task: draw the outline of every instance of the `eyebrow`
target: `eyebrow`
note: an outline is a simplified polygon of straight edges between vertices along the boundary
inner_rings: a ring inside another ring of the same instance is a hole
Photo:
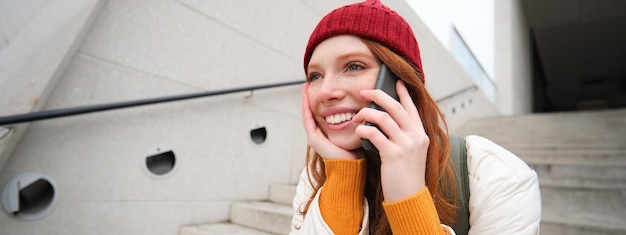
[[[370,59],[375,61],[379,61],[378,60],[374,55],[359,51],[352,51],[340,55],[336,57],[336,61],[339,61],[348,60],[352,58],[365,58]],[[316,63],[309,63],[308,67],[307,65],[307,70],[310,70],[320,66]]]
[[[364,57],[369,59],[370,58],[374,60],[376,60],[375,56],[374,55],[363,52],[357,51],[353,51],[355,52],[351,52],[343,54],[337,57],[338,60],[345,60],[353,57],[357,57],[359,58]]]

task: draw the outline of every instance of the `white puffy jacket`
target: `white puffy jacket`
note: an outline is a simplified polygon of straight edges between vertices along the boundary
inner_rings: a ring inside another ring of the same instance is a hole
[[[466,136],[467,159],[470,191],[469,209],[470,213],[469,223],[471,227],[469,233],[482,235],[497,234],[539,234],[539,230],[541,215],[541,200],[537,175],[527,164],[510,152],[489,140],[479,136]],[[317,194],[308,211],[306,216],[302,216],[299,212],[301,207],[305,206],[310,196],[314,193],[305,170],[301,174],[293,204],[294,211],[291,225],[292,229],[290,234],[334,234],[322,218],[318,202],[319,193]],[[367,234],[369,221],[367,200],[363,200],[364,216],[360,234]],[[454,232],[450,229],[445,229],[449,234]]]

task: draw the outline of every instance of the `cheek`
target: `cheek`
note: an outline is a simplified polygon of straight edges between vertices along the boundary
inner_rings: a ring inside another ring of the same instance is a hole
[[[317,105],[317,92],[315,89],[311,89],[310,86],[307,91],[307,93],[308,103],[312,111],[316,109]]]
[[[320,106],[319,97],[319,93],[318,89],[313,88],[309,87],[307,91],[308,104],[312,114],[313,114],[313,119],[315,119],[315,121],[319,123],[320,122],[319,111]]]
[[[377,78],[377,76],[372,76],[371,78],[366,80],[361,83],[362,88],[365,89],[374,89],[376,84]]]
[[[360,77],[359,81],[354,84],[355,89],[362,90],[369,90],[374,89],[376,84],[377,78],[377,72],[374,70],[370,70],[372,71],[368,71],[368,73]]]
[[[371,81],[372,80],[367,80],[369,81],[366,81],[358,83],[358,86],[355,86],[353,90],[354,97],[356,97],[359,101],[361,103],[366,103],[368,104],[371,103],[361,98],[360,91],[365,90],[371,90],[375,88],[375,80]]]

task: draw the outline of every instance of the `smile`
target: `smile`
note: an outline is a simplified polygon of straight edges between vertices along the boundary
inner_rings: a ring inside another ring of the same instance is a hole
[[[336,114],[325,117],[325,121],[329,124],[338,124],[351,120],[355,114],[356,113],[338,113],[340,114]]]

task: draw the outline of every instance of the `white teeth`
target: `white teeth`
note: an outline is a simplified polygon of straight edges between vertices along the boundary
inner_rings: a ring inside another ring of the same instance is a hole
[[[342,114],[337,114],[328,116],[325,118],[326,122],[330,124],[338,124],[352,119],[355,114],[353,113],[340,113]]]

